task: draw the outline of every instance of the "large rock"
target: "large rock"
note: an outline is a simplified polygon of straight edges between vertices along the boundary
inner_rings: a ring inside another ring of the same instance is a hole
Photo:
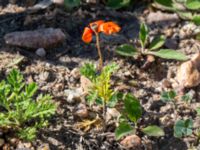
[[[155,12],[148,13],[150,14],[147,17],[147,23],[150,24],[154,23],[159,25],[162,26],[175,26],[180,20],[177,14],[173,13],[175,14],[164,13],[159,11]]]
[[[31,31],[14,32],[6,34],[4,37],[6,44],[10,45],[17,46],[34,49],[43,48],[49,48],[57,46],[58,44],[63,42],[64,41],[66,37],[64,33],[59,29],[49,28],[45,28],[47,29],[40,29],[32,31]]]
[[[180,86],[187,88],[198,86],[200,83],[200,53],[196,54],[195,54],[193,58],[190,58],[192,59],[188,61],[183,63],[179,68],[177,72],[177,74],[176,78]]]

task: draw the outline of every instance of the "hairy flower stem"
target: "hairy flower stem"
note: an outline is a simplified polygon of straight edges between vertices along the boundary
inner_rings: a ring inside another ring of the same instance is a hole
[[[100,47],[100,40],[98,32],[95,32],[96,38],[96,46],[98,51],[99,59],[99,63],[98,70],[101,71],[103,67],[103,59]]]

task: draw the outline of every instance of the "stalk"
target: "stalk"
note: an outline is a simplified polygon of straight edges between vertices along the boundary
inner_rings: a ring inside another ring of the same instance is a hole
[[[103,59],[100,47],[100,40],[98,32],[95,32],[96,38],[96,46],[98,51],[99,59],[99,63],[98,70],[101,71],[103,67]]]

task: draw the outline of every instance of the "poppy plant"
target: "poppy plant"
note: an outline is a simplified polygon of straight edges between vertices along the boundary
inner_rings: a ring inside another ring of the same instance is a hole
[[[96,37],[96,44],[98,52],[99,58],[99,67],[98,67],[101,72],[103,65],[103,60],[100,47],[99,33],[102,32],[107,35],[109,35],[119,32],[121,29],[117,24],[111,21],[107,22],[106,22],[102,20],[98,20],[98,21],[93,22],[89,24],[89,27],[85,27],[82,37],[82,39],[85,43],[89,43],[93,40],[92,39],[94,33]]]

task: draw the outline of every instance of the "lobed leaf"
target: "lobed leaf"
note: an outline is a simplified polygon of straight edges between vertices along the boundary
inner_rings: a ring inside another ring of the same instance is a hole
[[[189,119],[185,120],[179,120],[175,123],[174,128],[174,136],[180,138],[184,136],[186,136],[191,135],[193,131],[192,130],[193,126],[193,122],[192,119]]]

